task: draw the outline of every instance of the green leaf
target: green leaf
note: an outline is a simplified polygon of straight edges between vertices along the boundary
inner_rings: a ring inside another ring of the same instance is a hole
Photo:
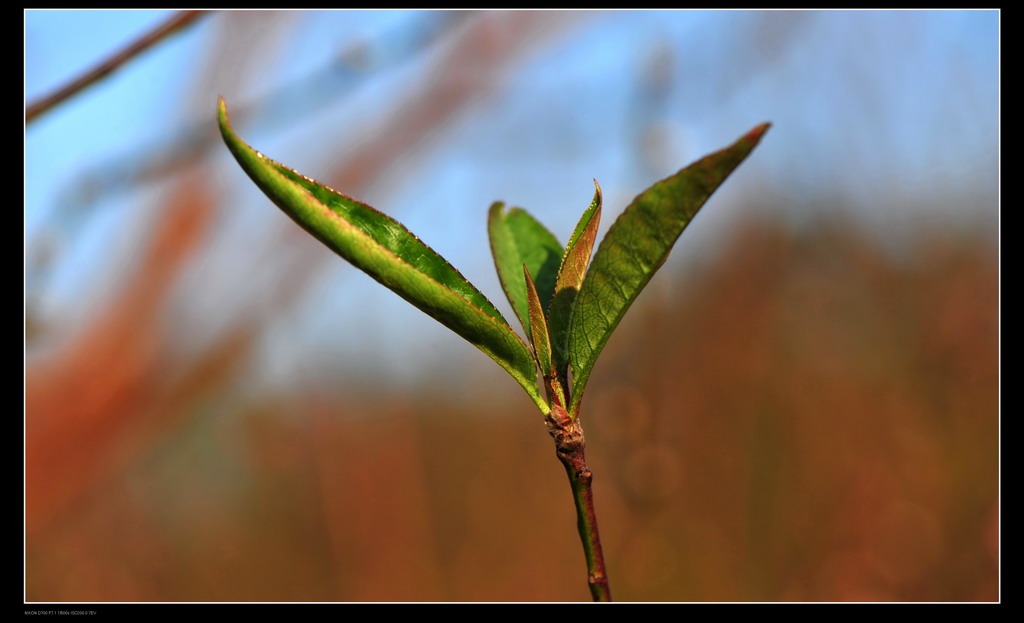
[[[565,396],[552,364],[551,346],[545,313],[534,282],[527,266],[524,263],[523,268],[528,300],[531,332],[531,337],[537,362],[540,368],[549,396],[556,400],[559,405],[565,406]]]
[[[455,269],[398,222],[379,212],[272,160],[255,151],[235,134],[229,124],[225,102],[221,97],[218,107],[219,126],[226,144],[242,168],[263,192],[296,223],[352,264],[470,342],[502,366],[528,393],[545,415],[550,410],[536,388],[536,367],[528,346],[519,338],[492,304]]]
[[[601,215],[602,195],[599,184],[594,179],[595,193],[591,203],[581,217],[566,247],[559,269],[553,297],[548,308],[549,327],[552,342],[554,365],[563,386],[567,386],[568,350],[569,327],[576,298],[585,277],[596,237]]]
[[[527,335],[531,334],[526,285],[522,268],[524,263],[535,277],[537,290],[541,301],[549,301],[554,290],[562,249],[557,239],[541,224],[522,208],[512,208],[506,212],[503,203],[497,202],[491,206],[488,215],[488,233],[497,271],[503,288]]]
[[[546,321],[544,313],[535,284],[527,266],[523,264],[522,269],[524,273],[528,301],[531,331],[531,339],[540,369],[543,374],[551,372],[551,347],[548,334]]]
[[[576,300],[569,331],[569,355],[572,383],[570,415],[576,417],[587,380],[604,345],[630,305],[667,257],[676,240],[708,198],[756,146],[771,124],[764,123],[753,129],[729,147],[709,155],[654,185],[636,197],[610,228],[596,253]]]

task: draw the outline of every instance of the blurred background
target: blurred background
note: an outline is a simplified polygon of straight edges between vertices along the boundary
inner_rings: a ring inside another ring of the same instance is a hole
[[[599,181],[606,195],[601,235],[637,192],[767,120],[775,124],[760,146],[708,203],[612,337],[590,380],[583,418],[613,595],[623,601],[970,601],[998,599],[999,12],[993,11],[456,12],[230,11],[204,15],[80,94],[25,125],[26,599],[30,601],[570,601],[590,599],[570,492],[539,414],[523,391],[483,354],[337,257],[293,224],[259,193],[222,145],[213,120],[217,95],[226,97],[236,131],[256,149],[397,218],[452,263],[514,322],[490,260],[485,211],[495,199],[528,208],[564,242]],[[67,83],[172,16],[168,11],[30,11],[25,12],[25,97],[27,105]]]

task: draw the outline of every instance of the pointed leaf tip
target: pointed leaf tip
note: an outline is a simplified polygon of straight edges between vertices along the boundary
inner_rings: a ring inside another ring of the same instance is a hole
[[[765,134],[772,126],[772,122],[764,122],[751,130],[745,135],[743,140],[754,143],[755,146],[762,138]]]
[[[222,130],[223,131],[225,127],[230,128],[230,123],[228,117],[226,101],[223,96],[218,96],[217,109],[217,113],[218,123]]]

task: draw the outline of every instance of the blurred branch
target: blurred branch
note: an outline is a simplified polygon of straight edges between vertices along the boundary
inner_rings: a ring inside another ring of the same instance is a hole
[[[257,100],[232,104],[232,119],[235,124],[275,129],[286,127],[348,97],[367,81],[385,70],[398,66],[422,53],[464,19],[466,14],[459,12],[452,14],[446,13],[406,24],[380,35],[376,40],[359,42],[344,48],[328,63],[300,78],[284,84]],[[81,209],[109,194],[177,172],[205,156],[220,140],[209,118],[204,118],[189,126],[176,128],[165,139],[143,146],[124,155],[110,158],[87,170],[68,183],[69,193],[59,204]]]
[[[33,102],[26,107],[25,120],[26,124],[30,123],[46,112],[108,75],[142,52],[179,30],[191,24],[209,12],[196,10],[180,11],[151,31],[147,33],[125,48],[97,66],[56,91]]]
[[[162,315],[169,305],[172,290],[215,222],[216,202],[203,176],[194,170],[174,178],[174,187],[158,205],[148,206],[153,217],[151,238],[140,246],[116,292],[102,297],[102,307],[58,349],[44,358],[37,358],[26,372],[26,532],[31,535],[41,534],[58,519],[68,516],[68,509],[126,464],[131,452],[151,443],[160,426],[181,413],[166,410],[178,406],[187,414],[186,402],[201,397],[180,395],[201,388],[196,378],[216,383],[220,374],[228,375],[245,352],[245,338],[255,332],[243,324],[189,362],[174,357],[163,334]],[[169,376],[168,368],[179,372]],[[236,72],[245,65],[235,64]]]
[[[26,371],[26,529],[32,533],[57,515],[109,470],[115,453],[133,427],[148,419],[144,416],[154,407],[151,397],[164,378],[160,317],[171,289],[213,222],[213,197],[183,182],[163,207],[153,207],[158,219],[153,236],[137,259],[132,272],[124,276],[117,294],[110,297],[103,309],[52,356],[34,363]]]
[[[334,187],[353,193],[383,175],[388,167],[479,98],[494,90],[504,79],[503,72],[520,60],[521,56],[542,41],[543,36],[560,32],[577,15],[558,12],[515,11],[507,13],[482,13],[447,43],[448,47],[432,66],[425,70],[417,88],[411,89],[403,101],[378,127],[374,127],[371,140],[361,145],[338,165],[329,179]],[[354,127],[368,127],[366,123]]]

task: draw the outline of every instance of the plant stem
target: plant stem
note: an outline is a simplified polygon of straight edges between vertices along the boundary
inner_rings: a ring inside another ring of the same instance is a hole
[[[556,404],[546,419],[550,434],[555,439],[556,455],[565,467],[573,493],[576,508],[578,529],[583,546],[588,568],[588,583],[594,601],[612,601],[597,523],[592,490],[592,474],[587,465],[585,457],[585,438],[578,419],[570,419],[564,410]]]

